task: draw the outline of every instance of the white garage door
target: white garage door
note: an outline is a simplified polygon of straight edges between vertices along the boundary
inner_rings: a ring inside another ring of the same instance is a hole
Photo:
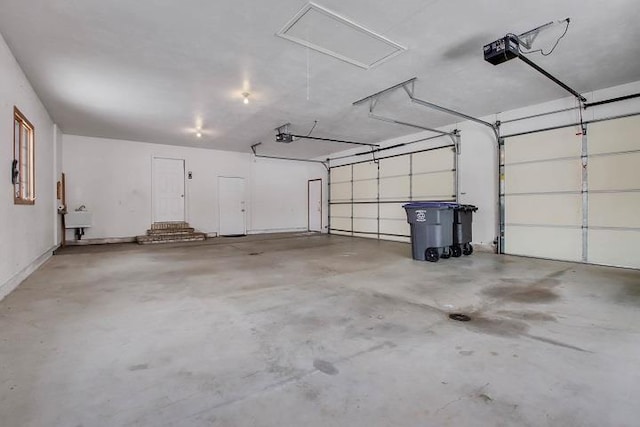
[[[582,258],[582,196],[581,137],[577,135],[573,127],[505,139],[504,148],[504,196],[505,228],[504,253],[511,254],[577,261]]]
[[[588,168],[588,221],[589,225],[588,236],[588,261],[592,263],[640,268],[640,116],[595,123],[589,126],[587,135],[589,159]]]
[[[451,144],[442,147],[406,154],[381,158],[376,161],[363,162],[331,168],[330,175],[330,233],[337,234],[400,241],[409,241],[409,228],[402,205],[411,201],[429,201],[433,200],[456,201],[456,172],[455,153]]]
[[[352,219],[353,215],[352,204],[352,166],[348,165],[330,169],[330,180],[329,195],[331,232],[335,234],[344,234],[351,235],[353,228]]]
[[[640,220],[640,139],[640,118],[632,117],[589,124],[586,136],[578,135],[573,127],[513,137],[505,139],[503,163],[504,253],[536,257],[640,268]]]

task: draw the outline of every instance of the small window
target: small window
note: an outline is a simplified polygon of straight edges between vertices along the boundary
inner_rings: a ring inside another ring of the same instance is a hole
[[[14,106],[14,132],[13,151],[12,180],[14,187],[14,204],[35,204],[35,159],[34,155],[35,135],[34,127],[18,109]]]

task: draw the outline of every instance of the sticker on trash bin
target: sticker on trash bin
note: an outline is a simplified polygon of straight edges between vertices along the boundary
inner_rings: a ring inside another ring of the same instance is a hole
[[[426,211],[424,210],[416,210],[416,222],[426,222]]]

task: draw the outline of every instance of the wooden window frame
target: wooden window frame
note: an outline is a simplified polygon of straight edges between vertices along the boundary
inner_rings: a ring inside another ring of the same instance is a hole
[[[35,178],[35,128],[20,110],[14,106],[13,125],[13,159],[18,161],[19,174],[18,181],[13,186],[14,204],[19,205],[34,205],[36,198],[35,191],[36,187]],[[22,188],[22,178],[27,173],[29,177],[28,186],[28,194],[24,194]],[[28,145],[26,150],[28,158],[26,164],[26,169],[24,163],[20,157],[23,152],[22,148],[24,143]],[[26,128],[28,135],[28,141],[23,141],[23,136]],[[16,135],[16,128],[19,127],[19,135]],[[16,136],[18,140],[18,144],[16,144]]]

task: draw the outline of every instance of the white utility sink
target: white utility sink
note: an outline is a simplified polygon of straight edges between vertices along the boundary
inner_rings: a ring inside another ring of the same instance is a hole
[[[92,226],[92,213],[85,211],[73,211],[65,214],[65,228],[69,229],[78,228],[88,228]]]

